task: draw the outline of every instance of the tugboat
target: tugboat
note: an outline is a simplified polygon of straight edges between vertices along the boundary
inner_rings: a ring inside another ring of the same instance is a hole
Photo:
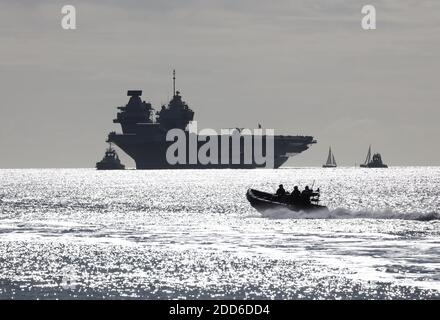
[[[116,152],[112,147],[111,143],[109,143],[109,148],[106,150],[104,158],[99,162],[96,163],[96,169],[99,170],[123,170],[126,168],[125,167],[121,162]]]
[[[331,150],[331,147],[329,147],[329,151],[327,160],[325,164],[324,163],[323,168],[336,168],[337,166],[334,156],[334,155]]]
[[[360,167],[365,168],[388,168],[388,166],[382,162],[382,159],[380,154],[378,153],[373,154],[372,158],[371,155],[371,145],[368,150],[366,159],[364,163],[360,165]]]
[[[327,207],[318,204],[320,200],[319,199],[320,193],[318,188],[316,192],[310,191],[309,200],[300,199],[296,200],[291,195],[287,193],[283,195],[277,194],[273,194],[260,191],[253,189],[248,189],[246,195],[247,199],[250,203],[252,207],[262,214],[269,210],[286,209],[290,211],[297,212],[328,211]]]

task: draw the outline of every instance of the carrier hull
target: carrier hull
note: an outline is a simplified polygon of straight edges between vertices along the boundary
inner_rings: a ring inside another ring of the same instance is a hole
[[[224,157],[222,162],[221,148],[218,149],[218,158],[208,163],[201,163],[199,159],[191,162],[189,158],[189,144],[186,145],[187,156],[185,162],[181,163],[170,164],[166,155],[168,149],[173,142],[166,141],[166,136],[162,135],[154,139],[150,136],[139,136],[135,134],[119,134],[111,133],[108,137],[108,141],[114,143],[133,159],[136,165],[136,169],[228,169],[226,168],[237,169],[272,168],[278,168],[284,164],[289,158],[302,152],[308,149],[311,144],[316,143],[312,136],[274,136],[274,155],[273,166],[269,166],[268,163],[258,163],[253,156],[251,161],[245,161],[244,152],[240,152],[239,158],[233,156],[232,149],[228,153],[229,157]],[[198,151],[203,143],[199,143],[196,151]]]

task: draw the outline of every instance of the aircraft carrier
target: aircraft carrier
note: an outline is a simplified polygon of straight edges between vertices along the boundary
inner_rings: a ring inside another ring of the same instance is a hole
[[[221,147],[218,151],[218,161],[213,161],[209,163],[203,163],[198,159],[181,163],[169,164],[166,155],[168,148],[175,142],[166,140],[167,131],[174,128],[184,130],[186,137],[187,151],[189,150],[189,137],[188,124],[194,119],[194,113],[175,88],[175,71],[173,77],[173,97],[167,106],[163,105],[160,111],[156,112],[150,103],[141,100],[142,90],[131,90],[126,93],[130,98],[125,106],[118,107],[119,111],[113,122],[121,125],[122,133],[110,132],[107,141],[115,144],[135,161],[137,169],[217,169],[224,168],[247,169],[262,167],[266,167],[266,164],[262,164],[253,157],[251,161],[245,159],[244,148],[240,149],[240,159],[228,161],[221,161]],[[312,136],[274,135],[274,152],[273,167],[278,168],[291,157],[308,149],[310,145],[317,142]],[[197,142],[198,149],[206,142]],[[263,136],[263,151],[267,140]],[[228,152],[228,157],[232,157],[232,152]],[[187,160],[190,155],[186,152]]]

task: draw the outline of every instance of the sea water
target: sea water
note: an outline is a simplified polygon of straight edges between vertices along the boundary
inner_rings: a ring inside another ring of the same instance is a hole
[[[308,168],[289,168],[273,170],[223,170],[97,171],[89,169],[0,170],[0,299],[108,298],[161,299],[169,298],[248,299],[404,299],[440,298],[440,167],[401,167],[385,169],[338,168],[334,169]],[[244,195],[249,187],[273,193],[281,182],[290,191],[294,185],[320,187],[322,204],[329,206],[330,211],[310,214],[274,211],[261,215],[250,206]]]

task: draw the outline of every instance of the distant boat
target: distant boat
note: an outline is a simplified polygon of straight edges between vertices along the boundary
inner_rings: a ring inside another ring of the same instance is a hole
[[[125,167],[121,162],[116,152],[112,147],[111,143],[109,143],[109,147],[106,151],[104,157],[100,162],[96,163],[96,169],[99,170],[123,170],[126,168]]]
[[[329,151],[327,160],[325,164],[324,163],[323,168],[336,168],[337,166],[334,155],[331,150],[331,147],[329,147]]]
[[[370,146],[367,153],[366,159],[364,163],[360,165],[360,167],[365,168],[388,168],[388,166],[382,162],[382,159],[380,154],[378,153],[373,154],[373,156],[371,156],[371,144]]]

